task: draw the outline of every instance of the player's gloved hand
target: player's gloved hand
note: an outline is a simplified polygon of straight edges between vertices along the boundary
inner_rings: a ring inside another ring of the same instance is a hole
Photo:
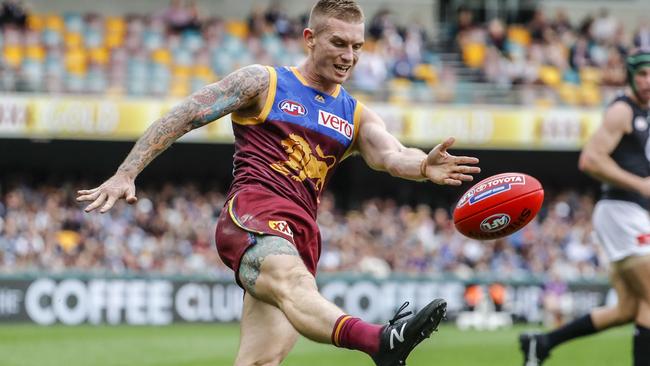
[[[135,192],[135,184],[134,179],[122,173],[118,172],[98,187],[88,190],[78,190],[77,202],[90,201],[94,201],[85,208],[85,212],[90,212],[101,206],[100,213],[104,213],[113,207],[116,201],[125,197],[127,203],[132,204],[138,201]]]
[[[444,185],[452,185],[456,186],[461,185],[463,181],[468,182],[474,180],[472,174],[480,173],[480,168],[475,166],[469,166],[465,164],[478,164],[479,158],[464,156],[453,156],[446,151],[452,146],[455,141],[454,137],[450,137],[436,146],[421,163],[421,173],[423,177],[437,184]]]

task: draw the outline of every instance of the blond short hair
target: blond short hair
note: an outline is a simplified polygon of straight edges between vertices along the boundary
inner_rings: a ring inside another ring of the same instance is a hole
[[[320,31],[322,29],[319,29],[322,25],[321,19],[329,18],[333,18],[352,23],[360,23],[364,22],[364,15],[362,10],[358,4],[353,0],[319,0],[312,8],[310,14],[308,26],[316,32]]]

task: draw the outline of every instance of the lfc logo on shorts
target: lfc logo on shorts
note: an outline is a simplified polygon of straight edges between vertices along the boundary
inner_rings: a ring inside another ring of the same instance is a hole
[[[268,224],[270,228],[277,231],[289,236],[293,238],[293,233],[290,228],[287,222],[285,221],[279,221],[269,220]]]

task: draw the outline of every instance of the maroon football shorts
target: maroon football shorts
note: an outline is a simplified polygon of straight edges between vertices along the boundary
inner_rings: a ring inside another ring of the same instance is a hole
[[[305,210],[295,203],[265,190],[257,188],[245,188],[236,193],[226,204],[219,217],[215,236],[218,253],[225,264],[235,272],[235,278],[240,287],[239,276],[239,268],[242,256],[249,247],[256,244],[256,235],[272,235],[284,238],[294,244],[308,270],[315,276],[321,248],[320,232],[315,221]]]

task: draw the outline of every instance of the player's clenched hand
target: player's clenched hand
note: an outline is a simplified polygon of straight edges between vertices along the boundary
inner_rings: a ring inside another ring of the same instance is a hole
[[[134,180],[123,174],[117,173],[97,188],[86,190],[81,190],[77,191],[78,197],[75,199],[79,202],[88,201],[93,201],[85,208],[85,212],[90,212],[101,206],[100,212],[103,213],[111,209],[118,199],[125,198],[128,204],[132,204],[138,201],[135,195],[135,185]]]
[[[476,164],[480,161],[475,157],[461,156],[455,156],[448,153],[447,151],[453,144],[455,140],[453,137],[449,137],[443,142],[432,149],[422,164],[421,171],[424,176],[431,181],[437,184],[446,185],[461,185],[463,181],[472,181],[474,176],[470,175],[480,173],[480,168],[475,166],[470,166],[467,164]]]

